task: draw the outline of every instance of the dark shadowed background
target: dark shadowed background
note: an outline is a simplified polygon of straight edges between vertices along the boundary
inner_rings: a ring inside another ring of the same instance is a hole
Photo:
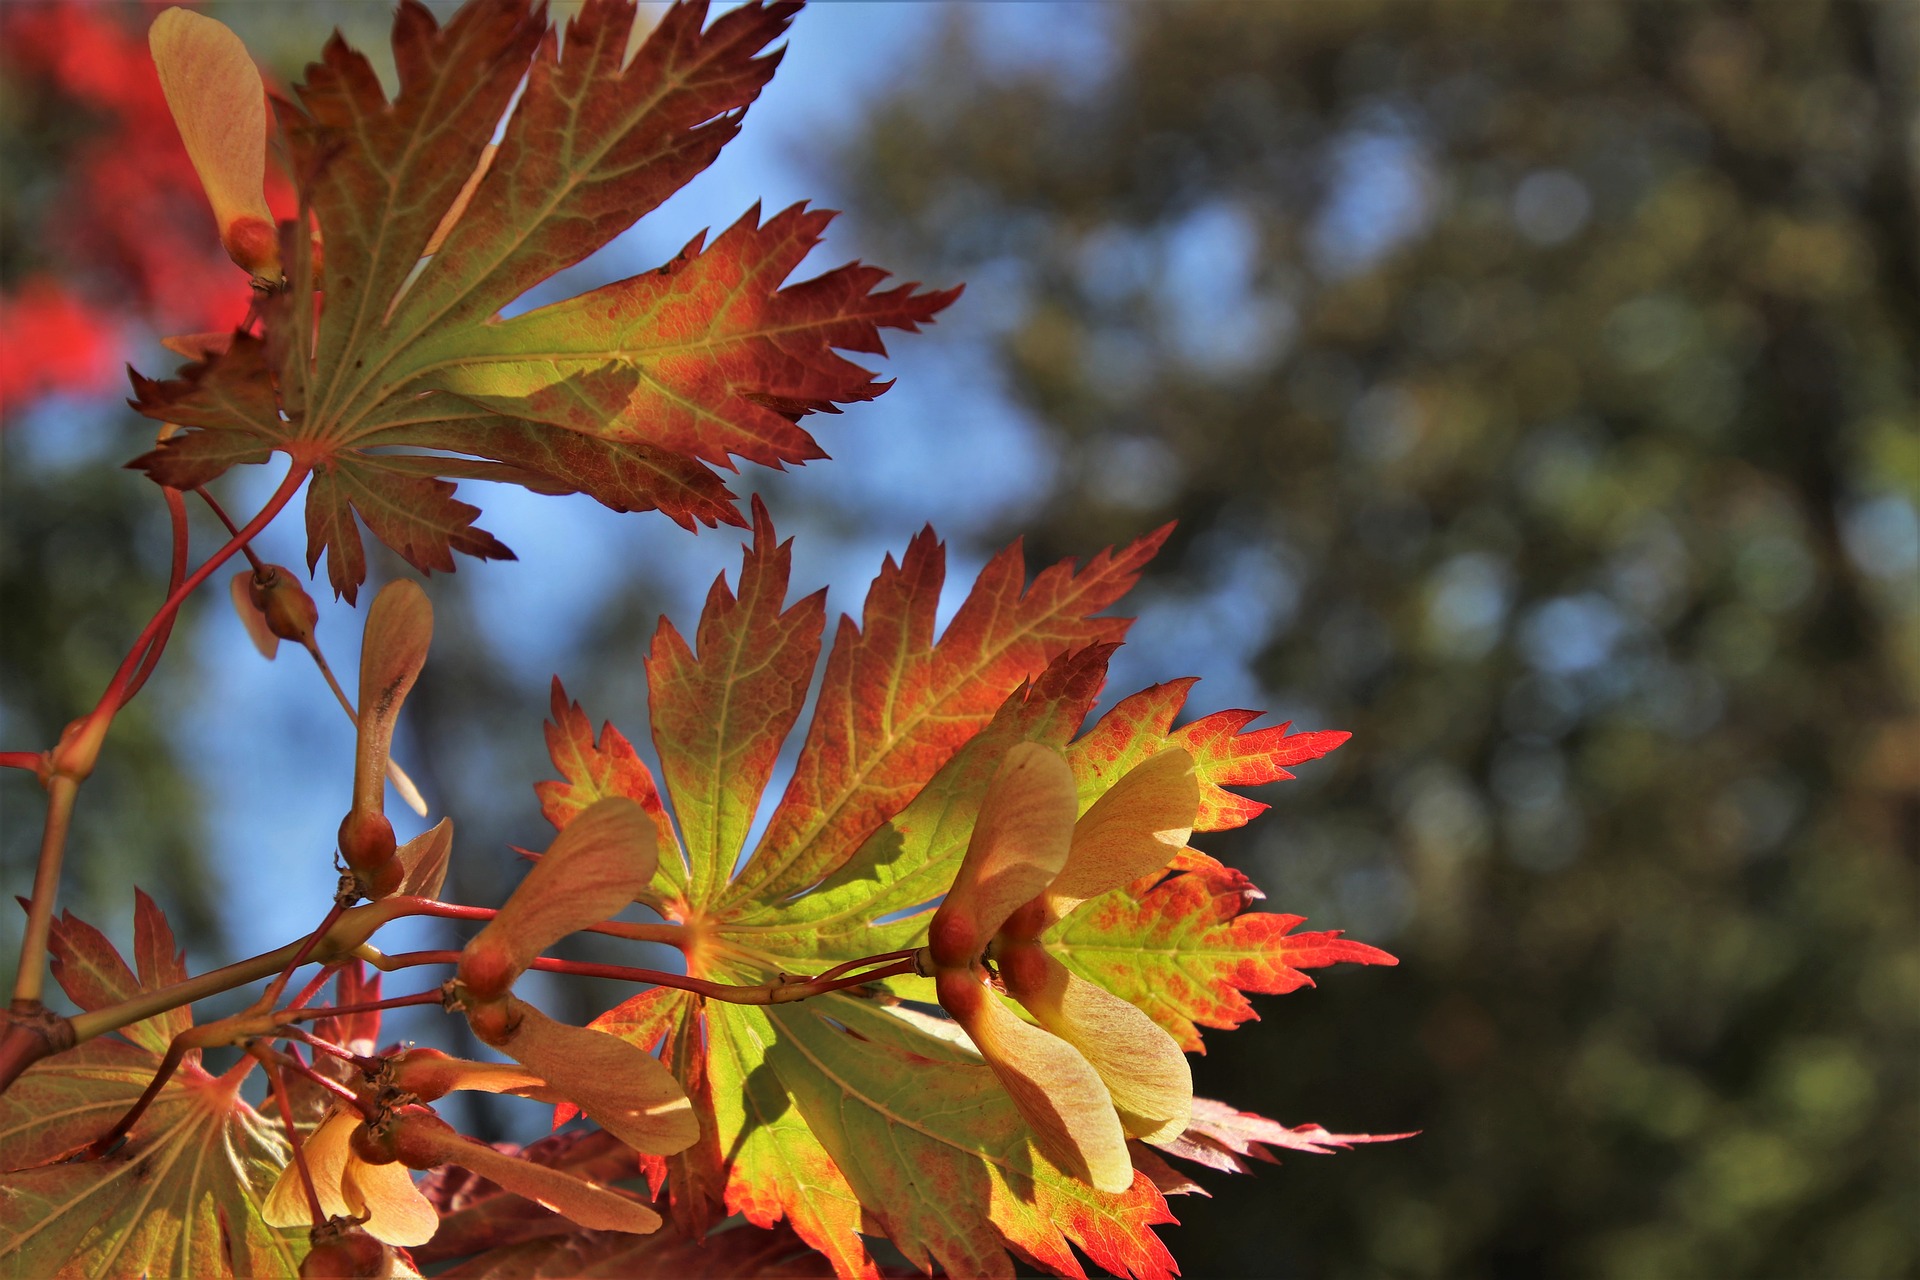
[[[1196,1086],[1287,1122],[1422,1136],[1206,1184],[1167,1238],[1190,1276],[1899,1277],[1920,1269],[1920,8],[1907,2],[1298,3],[822,5],[800,19],[784,71],[716,171],[540,299],[657,263],[700,227],[807,197],[848,211],[816,265],[859,256],[969,293],[929,335],[896,342],[896,390],[816,432],[836,459],[787,476],[745,476],[799,541],[795,584],[853,609],[882,556],[932,518],[963,582],[994,547],[1025,533],[1031,564],[1089,552],[1176,518],[1180,529],[1131,604],[1140,618],[1109,695],[1196,673],[1195,712],[1245,705],[1355,739],[1269,794],[1270,815],[1202,846],[1245,869],[1281,909],[1396,952],[1399,968],[1325,972],[1317,989],[1259,1003],[1264,1021],[1210,1037]],[[155,335],[215,324],[241,284],[137,83],[151,7],[8,3],[0,14],[0,366],[6,398],[0,442],[0,746],[36,749],[91,703],[165,581],[165,516],[147,481],[119,469],[151,428],[119,406],[118,360],[164,369]],[[350,730],[310,670],[254,656],[222,599],[208,592],[87,788],[66,903],[122,938],[136,881],[172,910],[200,966],[279,943],[309,923],[284,904],[317,900],[348,785]],[[505,491],[479,499],[520,560],[432,582],[441,631],[396,752],[463,835],[451,896],[490,901],[516,874],[508,843],[536,844],[547,677],[644,739],[640,654],[662,609],[685,623],[739,539]],[[333,22],[377,47],[383,4],[212,5],[287,82]],[[5,889],[27,888],[40,804],[25,775],[0,778]],[[357,622],[329,608],[320,631],[337,666],[352,666]],[[270,558],[299,563],[293,525],[269,536]],[[264,496],[254,476],[230,487],[237,508]]]

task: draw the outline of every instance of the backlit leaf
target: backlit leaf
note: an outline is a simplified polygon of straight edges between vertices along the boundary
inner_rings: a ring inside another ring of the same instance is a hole
[[[1224,789],[1228,786],[1257,785],[1294,777],[1287,767],[1321,758],[1352,736],[1340,731],[1292,733],[1288,724],[1242,732],[1243,727],[1259,717],[1258,711],[1233,710],[1214,713],[1174,731],[1171,727],[1196,679],[1188,678],[1158,684],[1122,700],[1078,741],[1071,756],[1082,790],[1083,803],[1166,744],[1182,746],[1193,756],[1201,794],[1194,830],[1217,831],[1245,825],[1269,806]]]
[[[1232,870],[1207,868],[1172,876],[1139,897],[1123,889],[1091,902],[1051,931],[1047,948],[1079,975],[1141,1007],[1189,1052],[1204,1051],[1196,1024],[1226,1030],[1258,1016],[1243,993],[1281,994],[1314,984],[1303,970],[1341,962],[1392,965],[1398,962],[1384,951],[1341,937],[1339,931],[1293,933],[1303,917],[1244,911],[1249,903],[1242,877]]]
[[[102,1037],[34,1065],[0,1099],[0,1274],[24,1276],[292,1276],[307,1246],[304,1233],[280,1232],[263,1221],[261,1203],[290,1154],[277,1127],[241,1099],[239,1089],[251,1061],[216,1079],[190,1054],[116,1153],[94,1160],[51,1164],[103,1135],[140,1095],[156,1072],[171,1027],[190,1023],[184,1008],[127,1030],[133,1044]],[[55,929],[73,959],[55,973],[82,1008],[185,976],[170,931],[157,908],[141,894],[135,911],[138,982],[96,932],[69,917]]]
[[[703,170],[733,136],[780,59],[773,46],[799,6],[755,0],[708,21],[704,2],[675,4],[628,61],[631,0],[590,0],[560,35],[527,0],[472,0],[442,26],[418,0],[404,0],[393,24],[398,93],[389,101],[367,59],[336,37],[277,113],[297,184],[320,229],[325,260],[315,269],[302,239],[287,231],[289,288],[262,307],[264,340],[247,333],[166,381],[135,378],[140,411],[191,429],[133,463],[163,483],[190,487],[278,449],[314,472],[307,498],[310,567],[326,553],[331,584],[351,600],[366,572],[360,524],[422,571],[452,569],[454,553],[497,559],[512,553],[473,523],[478,509],[452,496],[457,479],[493,479],[548,493],[583,492],[618,510],[659,509],[684,526],[745,523],[717,474],[741,459],[777,467],[825,456],[799,419],[877,396],[887,385],[837,352],[884,354],[881,329],[917,330],[958,294],[882,286],[885,273],[856,263],[788,284],[832,215],[796,206],[763,220],[755,209],[707,244],[703,235],[663,267],[502,321],[501,308],[619,235]]]
[[[716,982],[754,983],[925,940],[929,903],[954,879],[990,776],[1023,740],[1062,752],[1097,696],[1107,657],[1127,622],[1094,616],[1125,591],[1164,535],[1026,580],[1017,546],[992,561],[941,636],[933,625],[943,579],[940,546],[925,533],[875,581],[860,624],[841,622],[794,777],[758,847],[737,875],[728,874],[765,775],[727,761],[772,761],[790,730],[812,647],[791,626],[785,555],[762,520],[738,589],[716,588],[699,625],[693,655],[676,646],[652,664],[654,725],[676,812],[690,783],[688,831],[719,832],[685,886],[662,894],[667,915],[697,925],[706,941],[688,956],[691,971]],[[1172,1262],[1150,1228],[1171,1218],[1149,1177],[1119,1178],[1126,1190],[1105,1193],[1064,1171],[1040,1149],[1002,1084],[956,1028],[852,993],[769,1007],[720,1004],[654,990],[629,1001],[594,1024],[651,1050],[662,1040],[700,1109],[702,1143],[664,1163],[677,1217],[695,1221],[704,1195],[761,1227],[786,1221],[842,1275],[877,1275],[860,1233],[883,1229],[913,1262],[968,1275],[1011,1275],[1011,1250],[1073,1275],[1076,1246],[1115,1275],[1169,1276]],[[556,704],[555,763],[569,780],[542,791],[550,815],[566,821],[575,796],[645,788],[637,761],[610,728],[593,741],[583,712]],[[786,684],[736,710],[705,664],[759,651]],[[909,976],[887,985],[930,1001],[931,984]],[[903,908],[920,914],[876,928],[875,918]],[[725,1163],[710,1176],[702,1151]]]
[[[1315,1123],[1289,1127],[1254,1113],[1239,1111],[1227,1104],[1208,1098],[1193,1098],[1191,1122],[1183,1133],[1171,1141],[1155,1141],[1160,1149],[1184,1159],[1227,1172],[1253,1172],[1246,1159],[1277,1164],[1270,1147],[1316,1154],[1329,1154],[1353,1145],[1403,1140],[1415,1134],[1333,1134]]]

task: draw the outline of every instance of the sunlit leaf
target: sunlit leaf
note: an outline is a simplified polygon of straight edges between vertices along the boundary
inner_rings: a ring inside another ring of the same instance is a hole
[[[1313,983],[1303,970],[1342,962],[1391,965],[1398,962],[1385,951],[1341,937],[1339,931],[1293,933],[1303,917],[1245,910],[1250,902],[1241,876],[1229,870],[1202,869],[1169,878],[1138,899],[1123,889],[1091,902],[1049,934],[1047,947],[1077,974],[1141,1007],[1188,1051],[1203,1050],[1197,1024],[1226,1030],[1258,1016],[1243,992],[1282,994]]]
[[[33,1066],[0,1099],[0,1273],[23,1276],[291,1276],[307,1246],[304,1233],[282,1233],[265,1224],[260,1206],[289,1153],[279,1131],[239,1096],[248,1061],[221,1078],[208,1075],[191,1054],[117,1151],[95,1160],[51,1164],[105,1134],[144,1090],[159,1066],[168,1027],[190,1025],[186,1009],[129,1028],[134,1044],[100,1037]],[[185,974],[163,915],[141,894],[136,909],[136,952],[140,980],[113,998],[177,980]],[[75,982],[68,994],[81,1004],[114,990],[112,975],[129,971],[95,954],[84,970],[71,963],[55,976]],[[94,932],[69,919],[64,930],[76,949],[91,951]]]
[[[546,493],[585,492],[616,510],[661,510],[684,526],[745,523],[717,474],[742,459],[777,467],[825,456],[798,419],[877,396],[887,385],[836,352],[884,354],[881,329],[917,330],[958,294],[880,287],[886,273],[855,263],[788,284],[832,215],[796,206],[763,220],[756,209],[707,244],[703,235],[661,268],[502,321],[499,311],[538,283],[593,253],[696,176],[734,135],[780,59],[770,51],[799,6],[755,0],[708,21],[704,2],[670,8],[630,60],[625,57],[635,8],[628,0],[591,0],[569,21],[564,40],[526,0],[473,0],[442,26],[418,0],[404,0],[392,29],[399,90],[389,101],[367,60],[336,37],[278,113],[295,178],[324,239],[324,264],[288,261],[289,289],[264,308],[265,343],[244,335],[168,381],[135,379],[140,411],[192,428],[134,463],[162,483],[190,487],[278,449],[314,472],[307,499],[310,567],[325,553],[334,589],[352,600],[366,572],[360,524],[421,570],[452,570],[454,553],[501,559],[512,552],[473,524],[478,509],[454,497],[454,480],[491,478]]]

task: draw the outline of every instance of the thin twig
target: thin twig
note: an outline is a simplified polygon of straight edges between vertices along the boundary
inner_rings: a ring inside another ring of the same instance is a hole
[[[163,487],[162,491],[168,508],[172,535],[172,554],[169,574],[168,595],[178,590],[186,574],[189,551],[189,529],[183,496],[178,489]],[[174,613],[149,645],[123,699],[128,702],[143,688],[165,650],[178,614]]]
[[[283,1074],[272,1053],[255,1051],[254,1056],[263,1064],[269,1076],[285,1133],[292,1152],[292,1161],[297,1169],[308,1203],[314,1226],[323,1225],[329,1218],[318,1196],[316,1186],[304,1152],[304,1145],[293,1116]]]
[[[293,973],[304,963],[314,948],[347,909],[342,903],[336,900],[318,927],[309,933],[289,963],[263,993],[256,1006],[262,1009],[271,1008],[284,990]]]
[[[438,989],[377,1001],[351,1005],[290,1010],[276,1016],[280,1022],[287,1024],[426,1004],[438,1004],[442,998]]]

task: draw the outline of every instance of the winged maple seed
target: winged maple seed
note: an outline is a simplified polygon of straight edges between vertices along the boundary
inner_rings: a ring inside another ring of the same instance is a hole
[[[684,1149],[698,1139],[698,1126],[685,1090],[656,1058],[625,1041],[598,1031],[557,1023],[511,994],[510,987],[541,951],[568,934],[609,918],[634,900],[652,879],[656,863],[654,826],[642,807],[630,799],[611,797],[592,806],[560,834],[491,921],[463,950],[452,992],[478,1038],[527,1066],[564,1098],[638,1151],[666,1156]]]
[[[704,169],[733,136],[781,57],[769,51],[800,6],[754,0],[707,23],[705,3],[676,3],[626,62],[632,0],[589,0],[560,38],[529,0],[472,0],[443,27],[417,0],[402,0],[392,33],[400,90],[389,102],[365,58],[336,36],[290,100],[273,103],[301,202],[326,242],[323,280],[309,238],[282,224],[278,254],[288,274],[257,307],[258,323],[163,382],[135,375],[136,409],[187,429],[131,463],[162,484],[187,490],[279,450],[311,481],[306,506],[310,571],[324,552],[333,589],[352,601],[366,573],[359,523],[420,570],[451,571],[455,554],[511,559],[510,550],[473,524],[478,509],[453,497],[457,479],[500,480],[544,493],[584,492],[615,510],[660,510],[684,526],[746,523],[717,473],[741,459],[776,468],[826,456],[799,419],[877,396],[889,385],[836,351],[884,355],[881,329],[917,331],[960,293],[880,286],[886,273],[856,262],[786,285],[833,215],[796,205],[763,221],[756,208],[712,242],[699,235],[665,266],[505,320],[500,309],[620,234]],[[239,107],[259,97],[259,78],[234,37],[212,20],[171,10],[155,26],[154,46],[175,115],[243,266],[271,275],[272,256],[241,230],[257,221],[261,138]]]
[[[424,666],[432,635],[433,607],[417,584],[400,579],[383,588],[369,608],[362,643],[352,805],[339,826],[336,842],[352,878],[354,892],[371,900],[390,896],[414,879],[415,861],[399,855],[394,829],[384,812],[385,787],[389,775],[391,741],[399,711]]]
[[[1044,1145],[1066,1168],[1105,1192],[1126,1192],[1134,1178],[1126,1137],[1165,1143],[1186,1129],[1192,1108],[1191,1076],[1178,1043],[1135,1006],[1071,972],[1040,945],[1041,934],[1084,902],[1164,870],[1189,837],[1200,799],[1193,758],[1182,748],[1168,748],[1131,769],[1080,819],[1073,772],[1061,753],[1029,742],[1013,747],[988,785],[957,879],[928,927],[929,955],[939,1004],[960,1023]],[[1014,1016],[982,978],[990,954],[1008,991],[1039,1021],[1037,1028]]]
[[[390,1106],[391,1099],[413,1098],[427,1103],[458,1089],[520,1094],[553,1102],[558,1095],[539,1077],[502,1064],[468,1062],[417,1048],[388,1057],[382,1074],[364,1100],[379,1108],[371,1121],[354,1108],[334,1105],[303,1144],[305,1175],[291,1162],[281,1171],[262,1206],[264,1221],[277,1227],[305,1227],[312,1221],[304,1181],[310,1176],[322,1213],[355,1221],[372,1237],[388,1245],[415,1246],[431,1240],[439,1227],[439,1211],[415,1184],[407,1170],[452,1164],[477,1172],[591,1229],[645,1233],[657,1229],[662,1221],[650,1209],[595,1181],[520,1161],[448,1132],[429,1108],[414,1103]]]
[[[235,263],[263,282],[276,283],[281,276],[279,239],[264,191],[267,128],[264,85],[242,42],[225,26],[202,15],[174,7],[156,18],[149,31],[150,46],[168,105],[214,211],[223,246]]]
[[[941,634],[942,551],[928,530],[876,578],[860,621],[841,619],[789,783],[752,851],[746,843],[777,759],[798,726],[825,622],[818,594],[787,602],[792,555],[756,503],[753,538],[735,583],[716,581],[691,640],[663,620],[647,660],[648,702],[665,792],[618,729],[594,725],[556,684],[547,742],[562,779],[538,787],[546,814],[564,834],[610,796],[628,796],[651,818],[661,855],[643,899],[680,924],[690,976],[739,985],[839,973],[886,956],[924,952],[933,975],[895,974],[796,1003],[730,1004],[667,988],[645,991],[590,1024],[660,1056],[684,1084],[700,1123],[699,1141],[672,1156],[642,1160],[677,1220],[695,1235],[728,1212],[766,1228],[784,1219],[844,1277],[877,1274],[860,1236],[879,1227],[915,1266],[961,1275],[1012,1275],[1011,1249],[1057,1274],[1080,1274],[1076,1248],[1115,1276],[1170,1277],[1174,1263],[1151,1229],[1171,1219],[1163,1192],[1192,1188],[1132,1136],[1179,1156],[1208,1151],[1182,1052],[1200,1050],[1199,1026],[1228,1028],[1254,1015],[1244,992],[1284,992],[1308,984],[1303,969],[1340,962],[1393,964],[1391,955],[1329,933],[1295,933],[1299,918],[1248,911],[1259,895],[1240,874],[1185,846],[1190,831],[1241,826],[1264,806],[1225,789],[1290,777],[1287,767],[1327,754],[1347,735],[1247,727],[1253,712],[1222,712],[1173,728],[1191,680],[1126,697],[1082,734],[1127,621],[1100,615],[1132,582],[1165,533],[1027,579],[1017,544],[992,560]],[[1036,1024],[1031,1025],[987,983],[994,976]]]

